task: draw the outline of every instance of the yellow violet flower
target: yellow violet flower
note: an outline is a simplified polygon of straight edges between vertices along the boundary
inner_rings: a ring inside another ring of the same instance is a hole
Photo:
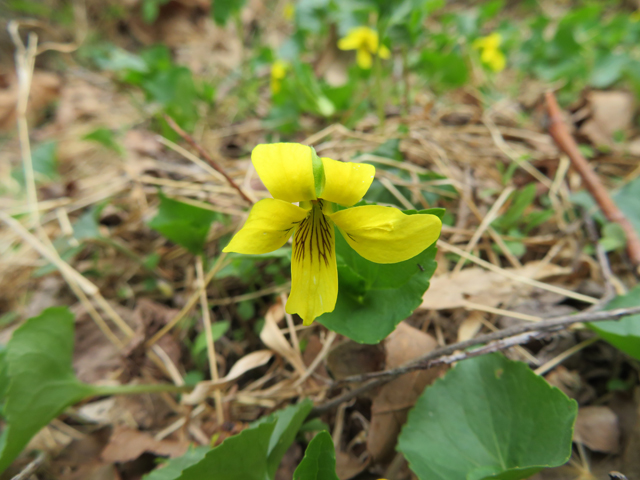
[[[264,254],[282,247],[293,234],[291,291],[286,307],[288,313],[297,313],[308,326],[319,315],[334,310],[338,292],[338,277],[335,250],[335,225],[352,248],[363,257],[375,263],[395,263],[410,259],[434,243],[440,234],[441,222],[437,216],[424,214],[406,215],[396,208],[381,206],[361,206],[335,211],[334,204],[351,207],[363,197],[373,181],[375,168],[369,164],[339,162],[328,158],[319,158],[311,147],[293,143],[260,144],[254,148],[251,158],[256,171],[273,198],[261,200],[254,205],[245,224],[222,251],[246,254]]]
[[[283,15],[286,20],[290,21],[294,18],[295,14],[295,7],[294,3],[290,2],[289,2],[287,3],[286,3],[283,9]]]
[[[285,78],[289,65],[286,61],[282,60],[276,60],[271,67],[271,80],[270,85],[272,94],[274,95],[280,92],[283,78]]]
[[[342,50],[356,50],[356,61],[359,67],[363,69],[370,69],[372,65],[372,56],[376,54],[381,58],[386,59],[390,57],[390,50],[385,46],[379,44],[379,37],[377,31],[365,26],[361,26],[351,29],[346,36],[339,40],[338,44],[338,48]]]
[[[500,33],[495,32],[487,36],[476,39],[472,44],[472,48],[480,50],[481,54],[481,61],[493,71],[498,72],[504,69],[506,64],[506,58],[503,52],[499,48],[502,42],[502,37]]]

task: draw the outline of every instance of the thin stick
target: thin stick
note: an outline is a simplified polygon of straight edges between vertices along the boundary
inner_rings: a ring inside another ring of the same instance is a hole
[[[519,325],[437,349],[410,363],[397,368],[379,372],[351,376],[333,383],[330,388],[335,388],[348,383],[355,383],[368,382],[363,385],[313,409],[311,415],[319,415],[369,390],[385,383],[399,376],[412,371],[428,369],[443,364],[448,364],[483,354],[506,349],[516,345],[526,344],[533,339],[543,337],[548,333],[560,330],[576,323],[605,321],[619,319],[627,316],[640,314],[640,307],[634,307],[596,312],[590,312],[551,318],[541,322]],[[487,344],[477,349],[465,351],[466,348],[482,344]],[[456,355],[455,351],[463,351]]]
[[[207,350],[209,365],[212,379],[215,383],[219,379],[214,342],[213,338],[211,321],[209,307],[207,300],[206,287],[204,281],[204,275],[202,258],[199,254],[196,258],[196,272],[198,283],[198,288],[200,292],[200,299],[205,337],[207,345]],[[224,415],[222,403],[222,396],[220,390],[216,389],[214,392],[216,415],[218,425],[224,424]]]
[[[296,352],[300,352],[300,346],[298,337],[296,331],[295,325],[291,314],[290,314],[285,310],[284,314],[286,319],[287,326],[290,337],[291,343]],[[279,295],[283,306],[287,306],[286,305],[288,299],[286,294],[287,293],[283,292]]]
[[[635,266],[640,266],[640,238],[632,225],[613,200],[596,174],[585,159],[563,121],[559,106],[552,91],[548,91],[545,96],[550,120],[549,133],[562,151],[566,153],[574,167],[583,179],[586,188],[596,201],[607,219],[611,222],[617,222],[623,229],[627,239],[627,251],[630,259]]]
[[[235,182],[212,158],[205,150],[168,115],[164,114],[164,118],[172,129],[188,143],[218,172],[223,175],[226,180],[233,188],[237,190],[241,197],[248,203],[253,205],[252,201]]]
[[[21,472],[14,476],[11,480],[27,480],[40,468],[47,458],[46,452],[40,452],[37,457],[24,468]]]
[[[580,343],[575,345],[547,362],[533,371],[538,375],[543,375],[550,370],[559,364],[572,355],[585,348],[600,340],[601,338],[595,335],[594,336]]]

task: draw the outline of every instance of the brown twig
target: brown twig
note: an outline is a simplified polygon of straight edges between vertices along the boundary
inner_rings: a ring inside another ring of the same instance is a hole
[[[627,252],[634,265],[640,266],[640,238],[632,225],[610,196],[598,177],[579,150],[578,145],[570,134],[562,119],[561,112],[553,92],[547,91],[546,100],[548,112],[550,118],[549,133],[559,147],[568,157],[582,178],[587,189],[594,198],[605,216],[609,221],[618,223],[624,230],[627,240]]]
[[[241,197],[249,204],[253,204],[253,201],[244,193],[240,187],[210,155],[186,132],[168,115],[164,114],[163,116],[166,121],[173,130],[196,150],[207,162],[213,168],[220,173],[233,188],[237,190]]]
[[[348,383],[355,383],[368,382],[313,409],[312,414],[319,415],[375,387],[383,384],[401,375],[418,370],[424,370],[440,365],[449,364],[469,358],[506,349],[518,345],[526,344],[532,340],[543,337],[549,333],[560,330],[574,324],[584,322],[594,322],[618,319],[631,315],[640,314],[640,307],[633,307],[604,311],[583,313],[552,318],[540,322],[518,325],[447,346],[433,351],[416,360],[398,368],[383,371],[351,376],[335,382],[331,385],[332,389]],[[470,347],[482,344],[487,344],[473,350],[464,350]]]

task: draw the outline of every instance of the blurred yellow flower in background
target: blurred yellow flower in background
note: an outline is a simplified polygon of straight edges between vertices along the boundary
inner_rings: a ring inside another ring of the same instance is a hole
[[[499,48],[502,42],[502,37],[500,33],[495,32],[487,36],[476,39],[471,46],[475,49],[480,50],[480,57],[482,62],[495,72],[498,72],[504,69],[506,64],[506,58],[504,54]]]
[[[379,44],[379,37],[377,31],[365,26],[361,26],[351,29],[346,36],[339,40],[338,44],[338,48],[342,50],[356,50],[356,61],[359,67],[363,69],[370,69],[372,65],[372,56],[377,54],[381,58],[386,59],[390,57],[390,50],[385,46]]]
[[[279,93],[281,89],[282,80],[285,78],[289,65],[286,61],[282,60],[276,60],[271,67],[271,91],[273,95]]]
[[[290,21],[294,18],[295,14],[295,7],[294,3],[290,2],[289,2],[287,3],[286,3],[283,9],[283,15],[286,20]]]

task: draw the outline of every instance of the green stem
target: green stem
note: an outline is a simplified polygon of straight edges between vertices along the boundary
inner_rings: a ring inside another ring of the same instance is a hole
[[[105,386],[97,385],[92,387],[93,394],[96,396],[123,395],[130,395],[150,393],[161,393],[165,392],[174,393],[187,392],[192,390],[193,386],[180,386],[169,384],[140,384],[136,385],[125,385]]]
[[[379,119],[379,124],[381,128],[384,125],[385,119],[385,97],[384,92],[382,86],[382,68],[381,59],[379,55],[375,53],[374,62],[375,88],[377,93],[376,97],[377,101],[377,111]]]

